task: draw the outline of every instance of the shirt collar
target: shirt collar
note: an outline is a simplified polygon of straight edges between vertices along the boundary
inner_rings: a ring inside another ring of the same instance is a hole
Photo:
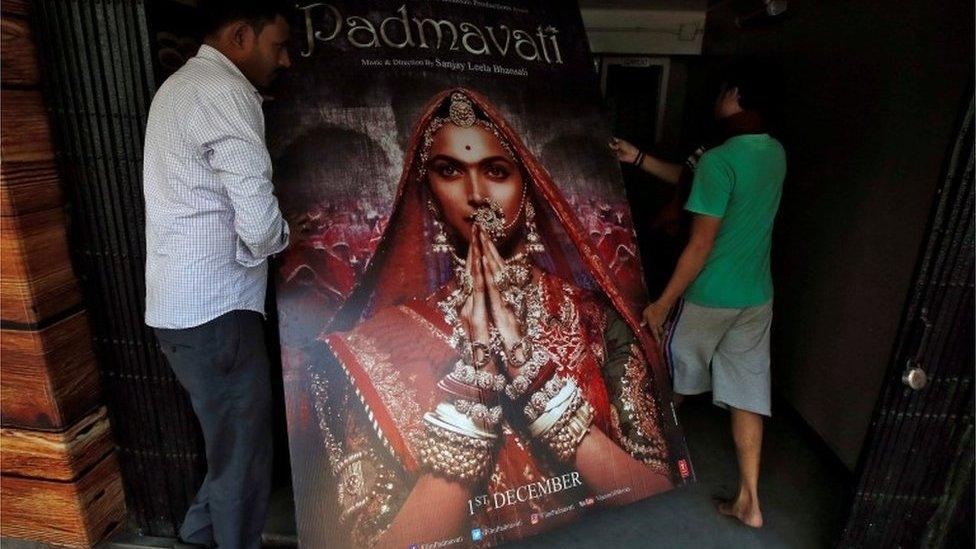
[[[217,49],[206,44],[202,44],[197,52],[197,56],[214,62],[226,69],[227,71],[247,84],[248,88],[256,94],[258,94],[257,90],[251,82],[247,79],[236,65]]]

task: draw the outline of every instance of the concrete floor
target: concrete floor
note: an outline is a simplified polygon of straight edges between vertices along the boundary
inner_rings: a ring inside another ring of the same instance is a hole
[[[728,498],[735,493],[737,478],[734,449],[730,435],[728,413],[713,406],[707,395],[687,400],[679,411],[699,482],[626,507],[604,511],[568,528],[510,545],[521,548],[564,547],[661,548],[817,548],[834,546],[842,528],[850,481],[849,474],[817,441],[812,441],[806,427],[790,412],[779,413],[774,406],[774,417],[766,423],[760,486],[760,501],[763,508],[765,526],[761,529],[751,529],[714,511],[713,497]]]
[[[737,479],[733,446],[730,438],[727,413],[711,405],[707,398],[697,397],[687,401],[678,413],[682,420],[699,481],[697,485],[686,487],[626,507],[598,512],[576,525],[505,546],[513,548],[584,548],[601,546],[616,548],[816,548],[833,546],[841,531],[850,482],[848,474],[811,436],[799,420],[781,406],[767,425],[763,455],[760,497],[764,512],[765,526],[758,530],[748,528],[714,511],[713,497],[727,497],[734,493]],[[290,492],[286,487],[274,494],[266,534],[269,547],[293,547],[295,538],[294,517]],[[105,544],[106,548],[169,547],[171,540],[126,535]],[[3,549],[41,549],[47,545],[3,539]]]

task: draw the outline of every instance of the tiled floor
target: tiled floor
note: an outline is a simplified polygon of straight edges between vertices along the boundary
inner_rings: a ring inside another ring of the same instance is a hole
[[[790,412],[782,411],[768,422],[764,446],[760,496],[764,509],[765,527],[759,530],[750,529],[716,513],[712,502],[713,496],[728,496],[734,492],[736,477],[734,451],[729,433],[727,413],[700,398],[686,401],[680,412],[700,483],[626,507],[600,512],[573,526],[506,546],[514,548],[580,548],[599,547],[616,549],[645,547],[666,548],[811,548],[832,546],[839,534],[847,501],[848,474],[810,438],[808,432]],[[293,546],[295,537],[294,518],[290,494],[286,489],[274,494],[267,530],[269,542],[274,546]],[[141,547],[168,547],[171,541],[159,538],[140,538],[132,535],[119,538],[107,546],[115,549]],[[3,549],[36,549],[48,546],[3,539]]]

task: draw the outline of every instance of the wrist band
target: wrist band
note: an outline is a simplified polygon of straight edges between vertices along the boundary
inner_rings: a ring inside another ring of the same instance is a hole
[[[640,167],[645,157],[645,153],[643,151],[639,150],[637,155],[632,163],[635,167],[636,166]]]

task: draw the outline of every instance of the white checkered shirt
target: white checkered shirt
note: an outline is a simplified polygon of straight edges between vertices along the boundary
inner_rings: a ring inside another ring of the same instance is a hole
[[[264,139],[264,123],[260,95],[234,64],[215,49],[203,44],[197,55],[163,83],[152,101],[147,124],[144,160],[144,192],[146,211],[146,324],[161,328],[193,328],[236,308],[263,313],[267,279],[267,257],[283,250],[288,244],[288,226],[284,221],[273,193],[271,160]]]

